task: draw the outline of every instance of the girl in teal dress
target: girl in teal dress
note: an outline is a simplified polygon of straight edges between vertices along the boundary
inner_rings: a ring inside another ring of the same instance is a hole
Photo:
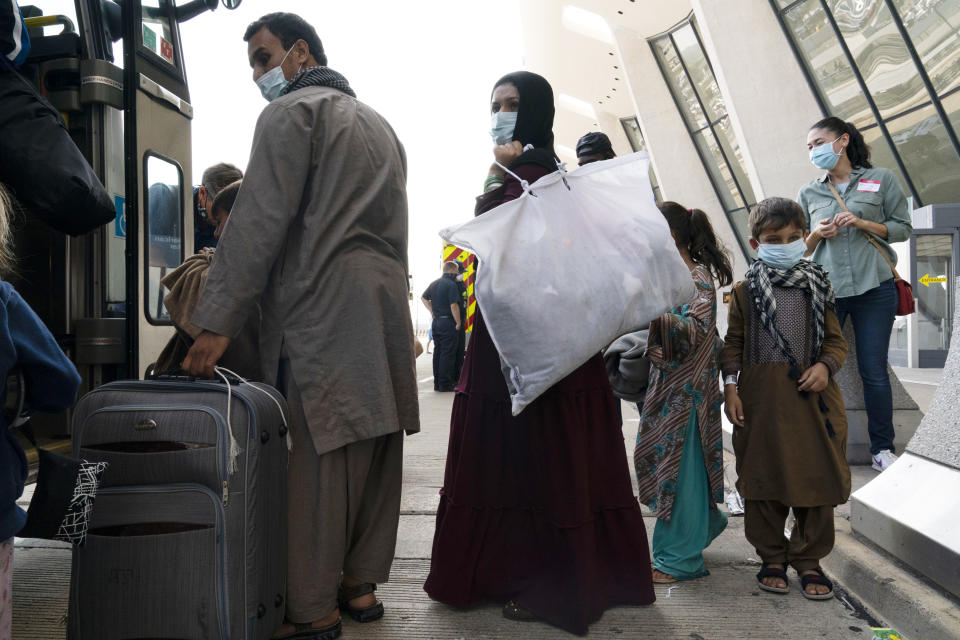
[[[716,320],[717,305],[714,275],[721,287],[732,283],[732,265],[720,244],[705,213],[697,209],[689,210],[674,202],[664,202],[659,208],[667,220],[679,252],[690,269],[698,292],[690,303],[672,310],[651,323],[647,354],[651,362],[650,382],[644,403],[634,456],[640,498],[657,516],[653,538],[654,582],[666,583],[697,578],[708,574],[701,553],[727,525],[727,516],[716,507],[723,499],[723,456],[720,412],[721,402],[718,359],[721,343],[717,335]]]

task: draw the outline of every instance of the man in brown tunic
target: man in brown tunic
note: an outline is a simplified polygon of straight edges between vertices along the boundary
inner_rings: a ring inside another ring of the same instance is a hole
[[[183,364],[186,371],[209,376],[231,338],[239,332],[249,309],[259,301],[262,311],[261,350],[265,381],[279,387],[288,398],[292,416],[289,479],[287,624],[277,633],[280,638],[334,638],[340,634],[339,609],[362,621],[377,619],[384,611],[372,592],[376,583],[387,581],[394,553],[400,504],[403,435],[419,431],[413,333],[407,298],[407,212],[404,151],[390,126],[377,112],[357,100],[344,77],[329,68],[315,30],[295,14],[269,14],[249,26],[245,36],[254,79],[270,103],[259,116],[246,176],[216,253],[193,322],[204,329]]]

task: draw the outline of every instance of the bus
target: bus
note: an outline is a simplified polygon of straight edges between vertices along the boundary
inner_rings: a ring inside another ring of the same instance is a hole
[[[14,225],[14,248],[18,270],[9,280],[45,323],[79,371],[82,379],[81,394],[111,380],[141,377],[175,331],[164,305],[160,279],[193,253],[194,215],[191,157],[191,122],[193,115],[179,24],[218,8],[218,0],[192,0],[178,4],[173,0],[34,0],[20,6],[32,43],[29,57],[19,71],[61,113],[72,138],[113,199],[117,215],[112,221],[80,237],[70,237],[31,215],[19,216]],[[37,415],[31,421],[43,448],[66,451],[70,449],[70,415]],[[219,0],[226,9],[235,9],[242,0]],[[36,451],[28,448],[32,470],[36,465]]]

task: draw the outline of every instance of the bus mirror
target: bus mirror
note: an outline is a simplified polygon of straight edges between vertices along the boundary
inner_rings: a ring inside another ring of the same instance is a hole
[[[186,4],[176,6],[175,13],[177,22],[182,23],[187,21],[206,11],[212,11],[216,9],[218,5],[217,0],[192,0]]]
[[[122,37],[122,10],[120,5],[113,0],[101,0],[101,12],[106,32],[111,42],[118,42]]]
[[[232,10],[238,8],[242,0],[221,0],[223,5],[227,9]]]

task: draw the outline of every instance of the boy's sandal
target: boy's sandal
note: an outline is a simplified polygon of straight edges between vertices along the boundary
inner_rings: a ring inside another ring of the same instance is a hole
[[[808,574],[800,576],[801,581],[802,593],[807,599],[814,600],[828,600],[834,598],[833,583],[826,577],[821,569],[818,567],[812,570],[817,573]],[[811,584],[825,586],[830,590],[824,594],[812,594],[807,592],[806,587]]]
[[[536,621],[540,619],[531,612],[521,607],[515,602],[512,600],[503,605],[502,612],[503,617],[511,620],[524,622],[531,621]]]
[[[274,636],[272,640],[334,640],[341,637],[342,633],[342,624],[339,618],[334,624],[321,628],[314,628],[311,623],[291,623],[294,627],[293,633],[282,636]]]
[[[756,576],[759,588],[772,593],[785,594],[789,592],[789,582],[788,577],[784,568],[776,568],[764,563]],[[783,580],[786,585],[785,587],[776,587],[767,585],[762,582],[767,578],[778,578]]]
[[[371,606],[363,608],[355,608],[350,605],[350,601],[365,595],[376,592],[376,585],[371,583],[363,583],[353,587],[348,587],[341,585],[338,592],[338,598],[340,610],[349,614],[356,622],[365,623],[376,621],[383,617],[384,613],[384,608],[382,602],[378,600]]]

